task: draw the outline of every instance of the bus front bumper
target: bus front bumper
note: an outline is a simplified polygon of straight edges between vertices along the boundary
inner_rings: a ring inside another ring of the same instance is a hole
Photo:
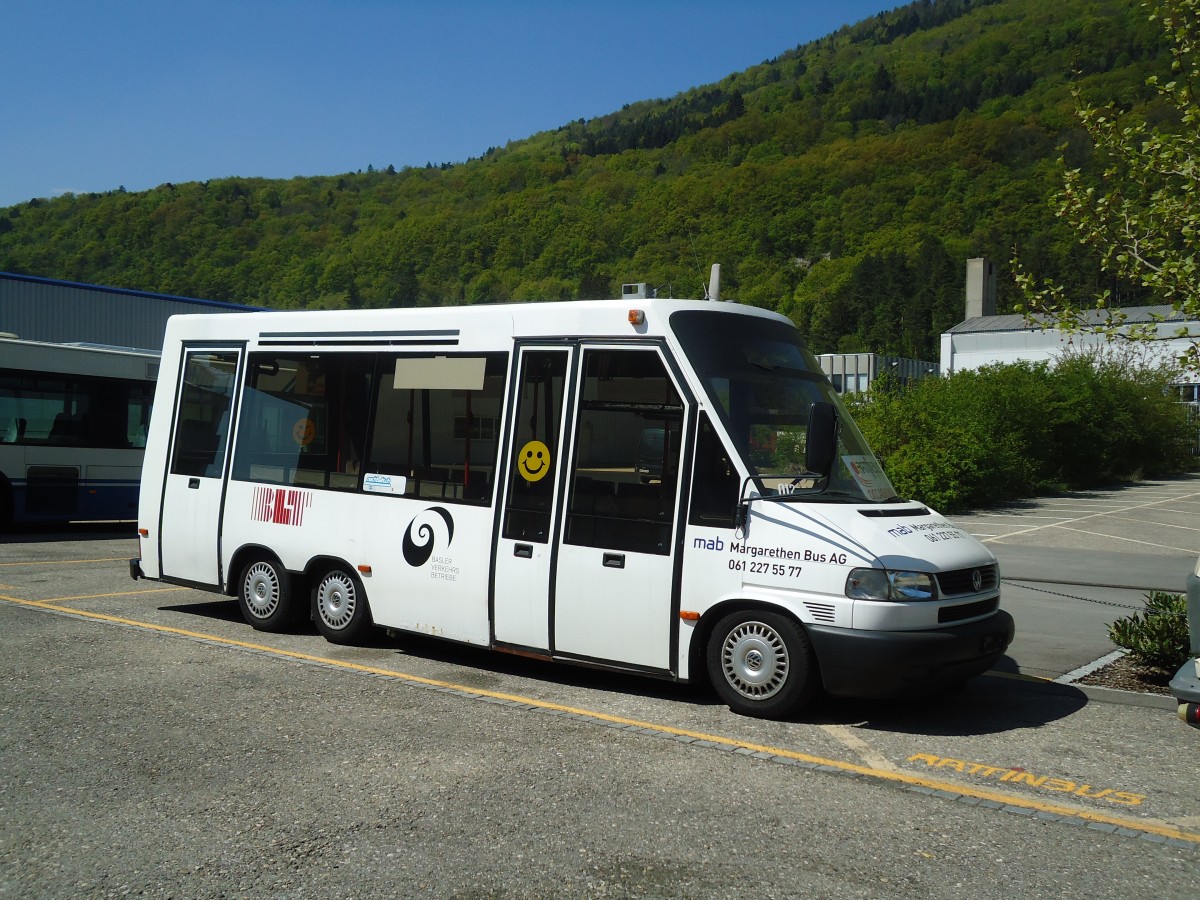
[[[938,629],[919,631],[863,631],[808,624],[806,628],[815,650],[825,692],[838,696],[879,698],[899,696],[941,687],[950,687],[989,670],[1004,654],[1014,637],[1014,622],[1010,613],[1000,610],[984,620]]]
[[[144,573],[141,568],[141,558],[132,558],[128,560],[130,577],[135,581],[145,577]]]

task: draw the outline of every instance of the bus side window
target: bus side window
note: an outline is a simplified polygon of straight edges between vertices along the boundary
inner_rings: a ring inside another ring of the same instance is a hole
[[[384,357],[380,360],[378,385],[364,474],[403,476],[404,495],[484,505],[491,502],[498,449],[498,422],[506,385],[507,355],[502,353],[443,355],[416,354]]]
[[[19,443],[23,441],[27,423],[26,419],[19,417],[9,419],[2,441],[6,443]]]
[[[375,360],[374,354],[331,353],[286,355],[258,353],[250,356],[241,410],[233,477],[248,481],[351,490],[359,486]]]

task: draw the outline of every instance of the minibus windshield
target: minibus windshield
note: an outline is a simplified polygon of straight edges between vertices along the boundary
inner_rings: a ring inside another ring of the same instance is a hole
[[[896,492],[838,397],[794,327],[782,322],[746,315],[733,315],[718,309],[674,312],[669,323],[703,384],[706,394],[763,497],[786,495],[797,500],[835,500],[847,502],[896,502]],[[835,464],[828,479],[819,479],[805,472],[806,437],[810,405],[822,399],[837,406],[840,426]]]

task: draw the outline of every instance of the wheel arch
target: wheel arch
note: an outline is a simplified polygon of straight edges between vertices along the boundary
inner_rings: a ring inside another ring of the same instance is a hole
[[[759,610],[783,615],[792,620],[807,635],[807,625],[790,607],[761,599],[743,596],[723,600],[704,612],[695,628],[689,651],[689,681],[703,680],[709,681],[706,659],[709,642],[713,631],[718,623],[727,615],[734,612],[749,612]],[[818,679],[820,679],[820,661],[814,645],[813,657]]]
[[[227,570],[224,588],[224,593],[229,596],[237,596],[242,573],[247,564],[252,560],[263,559],[268,559],[276,563],[281,571],[286,572],[292,583],[293,590],[301,590],[303,585],[296,583],[301,574],[287,568],[277,553],[268,546],[260,544],[244,544],[233,553]]]
[[[330,554],[322,554],[313,557],[309,560],[304,569],[302,575],[306,582],[310,584],[326,572],[335,567],[340,567],[353,574],[361,580],[361,576],[356,567],[340,557]]]

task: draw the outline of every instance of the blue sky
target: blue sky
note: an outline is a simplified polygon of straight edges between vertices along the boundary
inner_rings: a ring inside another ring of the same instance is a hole
[[[665,97],[724,77],[901,3],[896,0],[604,0],[589,2],[530,0],[425,0],[2,0],[0,15],[5,44],[0,56],[0,207],[57,194],[149,189],[160,184],[234,176],[279,178],[462,160],[572,120],[602,115],[639,100]]]

